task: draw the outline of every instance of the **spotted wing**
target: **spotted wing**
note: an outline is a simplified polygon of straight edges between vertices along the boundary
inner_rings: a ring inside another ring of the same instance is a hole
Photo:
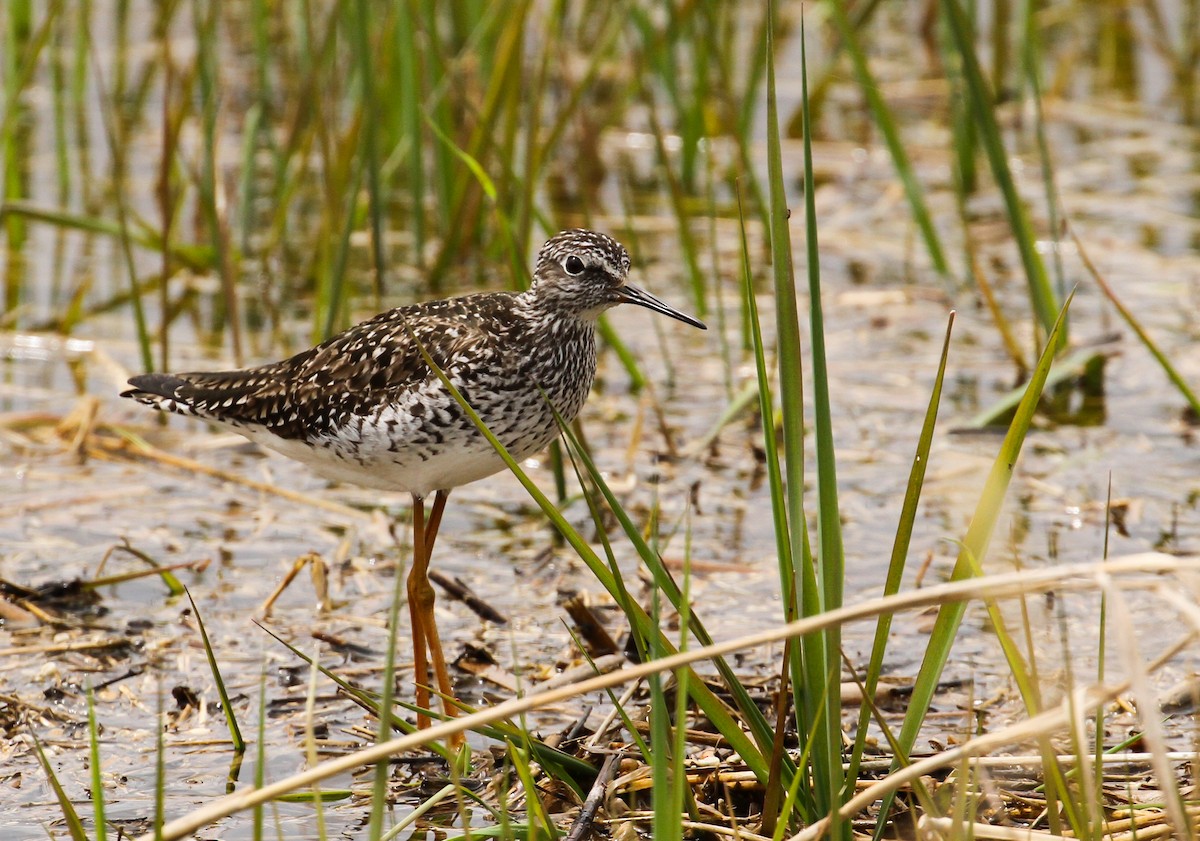
[[[283,361],[245,370],[142,375],[131,378],[125,396],[166,411],[193,415],[237,426],[264,428],[283,438],[303,439],[321,435],[344,424],[351,415],[366,415],[435,377],[421,352],[422,345],[437,366],[451,375],[457,367],[495,351],[495,337],[482,329],[470,311],[425,306],[395,309],[362,323],[316,347]]]

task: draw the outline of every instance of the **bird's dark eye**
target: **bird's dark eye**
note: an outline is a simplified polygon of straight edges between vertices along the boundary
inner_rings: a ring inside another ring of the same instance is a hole
[[[585,264],[577,255],[571,255],[566,258],[563,265],[566,272],[573,276],[581,275],[585,268]]]

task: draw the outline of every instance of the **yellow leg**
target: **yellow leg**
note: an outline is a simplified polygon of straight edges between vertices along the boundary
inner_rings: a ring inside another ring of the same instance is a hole
[[[426,611],[425,622],[426,641],[438,684],[438,688],[444,697],[443,707],[447,715],[451,717],[457,714],[457,709],[450,700],[454,695],[434,615],[435,592],[428,582],[427,573],[443,512],[449,492],[438,490],[436,494],[425,532],[425,544],[427,600],[421,604]],[[462,740],[456,739],[456,743]]]
[[[432,663],[440,693],[444,696],[443,707],[448,716],[453,717],[458,711],[450,700],[454,694],[436,624],[434,609],[436,595],[428,578],[428,569],[449,491],[438,490],[436,494],[428,521],[425,523],[423,498],[413,496],[414,561],[407,583],[414,644],[414,666],[416,677],[416,704],[428,710],[430,702],[430,692],[424,682],[428,679],[428,664]],[[418,715],[418,726],[424,728],[430,724],[427,716]],[[453,745],[462,744],[461,736],[452,740]]]
[[[430,709],[430,693],[428,688],[427,637],[421,603],[425,597],[422,586],[426,589],[430,588],[427,576],[428,556],[425,547],[425,531],[423,498],[414,494],[412,498],[413,504],[413,560],[407,580],[407,590],[414,659],[414,679],[416,694],[415,704],[422,709]],[[419,728],[427,728],[430,724],[429,716],[418,712],[417,723]]]
[[[425,529],[425,549],[427,557],[431,559],[446,502],[450,491],[436,491],[432,508]]]

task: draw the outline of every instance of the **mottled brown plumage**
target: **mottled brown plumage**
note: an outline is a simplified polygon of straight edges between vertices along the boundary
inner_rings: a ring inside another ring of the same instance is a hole
[[[485,293],[406,306],[385,312],[289,359],[246,370],[143,375],[131,378],[125,395],[158,409],[205,418],[306,464],[327,477],[374,487],[411,492],[414,500],[414,564],[408,587],[418,650],[428,641],[442,693],[450,692],[432,618],[432,591],[424,575],[448,490],[504,469],[502,460],[422,356],[421,346],[515,459],[541,451],[558,433],[555,411],[569,422],[578,414],[591,387],[596,365],[595,322],[603,311],[621,303],[635,303],[701,328],[705,326],[628,283],[629,258],[624,248],[606,234],[572,229],[551,237],[539,252],[529,291]],[[423,522],[423,498],[437,491],[428,529]],[[418,674],[424,680],[423,653],[418,655]]]

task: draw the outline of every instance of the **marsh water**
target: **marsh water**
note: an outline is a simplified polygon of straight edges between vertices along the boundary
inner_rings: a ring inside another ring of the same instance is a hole
[[[387,647],[386,616],[408,553],[408,497],[328,483],[296,464],[182,417],[165,422],[118,396],[126,377],[141,370],[128,272],[149,278],[161,257],[135,244],[127,261],[118,237],[26,218],[20,238],[7,229],[3,284],[7,297],[0,351],[0,578],[29,588],[144,569],[130,550],[172,567],[190,590],[247,728],[265,691],[268,779],[306,767],[301,718],[309,670],[253,622],[257,619],[350,679],[377,683]],[[947,578],[1004,428],[969,428],[970,421],[1022,381],[976,288],[933,272],[892,168],[844,60],[829,66],[831,35],[810,20],[810,64],[834,75],[813,149],[825,324],[850,601],[879,594],[950,311],[957,312],[941,409],[904,586]],[[722,187],[718,213],[696,217],[691,228],[706,285],[706,333],[627,307],[607,316],[650,384],[638,391],[615,353],[605,349],[581,426],[596,463],[638,523],[656,521],[663,558],[677,571],[690,559],[692,602],[718,640],[773,626],[782,618],[769,490],[763,474],[761,422],[747,409],[712,434],[726,410],[755,377],[743,340],[738,220]],[[0,826],[4,839],[62,837],[58,808],[30,744],[34,731],[72,797],[84,800],[89,781],[84,686],[94,684],[111,820],[145,821],[153,816],[157,717],[166,708],[166,810],[171,816],[226,792],[230,753],[192,607],[151,575],[105,586],[60,624],[0,625]],[[985,567],[1000,570],[1099,559],[1146,551],[1200,552],[1200,459],[1185,401],[1085,271],[1074,243],[1048,230],[1039,160],[1018,105],[1007,111],[1012,170],[1041,232],[1042,255],[1074,292],[1071,341],[1104,356],[1102,394],[1064,390],[1057,410],[1040,415],[1026,444]],[[1082,63],[1073,84],[1051,85],[1043,106],[1062,209],[1091,260],[1193,388],[1200,384],[1200,136],[1171,105],[1168,74],[1147,42],[1129,46],[1142,73],[1118,98],[1098,67]],[[577,663],[563,602],[580,593],[623,634],[605,596],[513,477],[503,473],[453,492],[433,563],[508,619],[501,625],[442,595],[437,614],[450,659],[476,646],[527,685]],[[593,152],[606,169],[589,207],[554,211],[557,227],[586,223],[634,243],[636,282],[684,310],[695,310],[684,249],[652,143],[635,108],[624,125],[606,126]],[[918,26],[895,4],[876,25],[875,68],[957,266],[963,252],[942,87],[915,45]],[[19,175],[22,203],[114,218],[99,184],[61,191],[54,154],[54,71],[41,63],[18,105],[25,141],[9,164]],[[163,302],[195,313],[171,322],[168,366],[186,371],[235,365],[229,333],[210,329],[223,294],[215,273],[180,273],[167,296],[142,295],[147,322],[162,323]],[[312,337],[312,297],[283,295],[260,277],[280,270],[246,262],[237,293],[243,304],[244,363],[265,362],[305,347]],[[1010,676],[981,609],[971,608],[945,678],[967,688],[944,699],[934,736],[974,732],[973,704],[1010,698]],[[995,191],[988,184],[968,200],[974,249],[1026,357],[1034,355],[1026,289]],[[1025,608],[1048,687],[1058,686],[1065,651],[1074,672],[1096,673],[1096,599],[1032,600]],[[510,278],[485,251],[435,293],[424,286],[407,231],[391,231],[382,306],[481,288],[507,288]],[[103,83],[119,73],[109,3],[96,2],[89,16],[98,75],[86,80],[89,170],[102,180],[110,173]],[[161,134],[149,118],[131,139],[124,180],[129,214],[152,220]],[[223,44],[222,183],[234,202],[241,133],[239,81],[249,64]],[[375,721],[320,683],[317,706],[327,753],[371,741]],[[916,672],[927,628],[924,616],[897,616],[886,671],[902,677]],[[800,144],[784,141],[799,291],[805,304]],[[362,818],[369,777],[340,780],[357,795],[325,809],[332,836],[351,835]],[[79,418],[96,436],[138,436],[179,461],[137,457],[75,441]],[[798,33],[792,30],[776,57],[782,111],[798,107]],[[749,221],[750,251],[769,345],[773,315],[763,229]],[[326,572],[327,604],[306,566],[264,617],[262,605],[297,560],[314,552]],[[1147,657],[1171,641],[1154,606],[1142,605],[1134,632]],[[513,693],[502,683],[456,671],[463,698],[478,705]],[[278,804],[275,820],[296,838],[316,837],[309,804]],[[357,289],[370,289],[368,235],[353,236],[346,266]],[[613,549],[631,587],[647,594],[635,554],[613,529]],[[597,532],[571,478],[563,512],[587,536]],[[539,714],[539,730],[551,733],[579,717],[581,704]],[[847,628],[847,656],[865,660],[873,627]],[[760,678],[778,651],[748,651],[737,667]],[[186,14],[170,30],[179,61],[194,51]],[[1197,663],[1184,657],[1155,676],[1165,687],[1187,676]],[[554,489],[548,456],[524,465],[541,488]],[[1060,71],[1074,40],[1065,35],[1050,46],[1046,65]],[[251,837],[248,817],[223,822],[220,838]],[[701,150],[722,167],[733,150],[718,136]],[[370,293],[351,299],[350,322],[376,311]],[[163,89],[152,79],[142,107],[157,115]],[[1105,529],[1109,490],[1121,509],[1119,528]],[[273,330],[254,333],[255,311],[271,309]],[[158,44],[134,17],[127,37]],[[193,689],[202,703],[180,706],[178,687]],[[49,328],[79,305],[68,332]],[[130,74],[143,65],[137,51],[124,54]],[[254,778],[248,758],[239,786]]]

